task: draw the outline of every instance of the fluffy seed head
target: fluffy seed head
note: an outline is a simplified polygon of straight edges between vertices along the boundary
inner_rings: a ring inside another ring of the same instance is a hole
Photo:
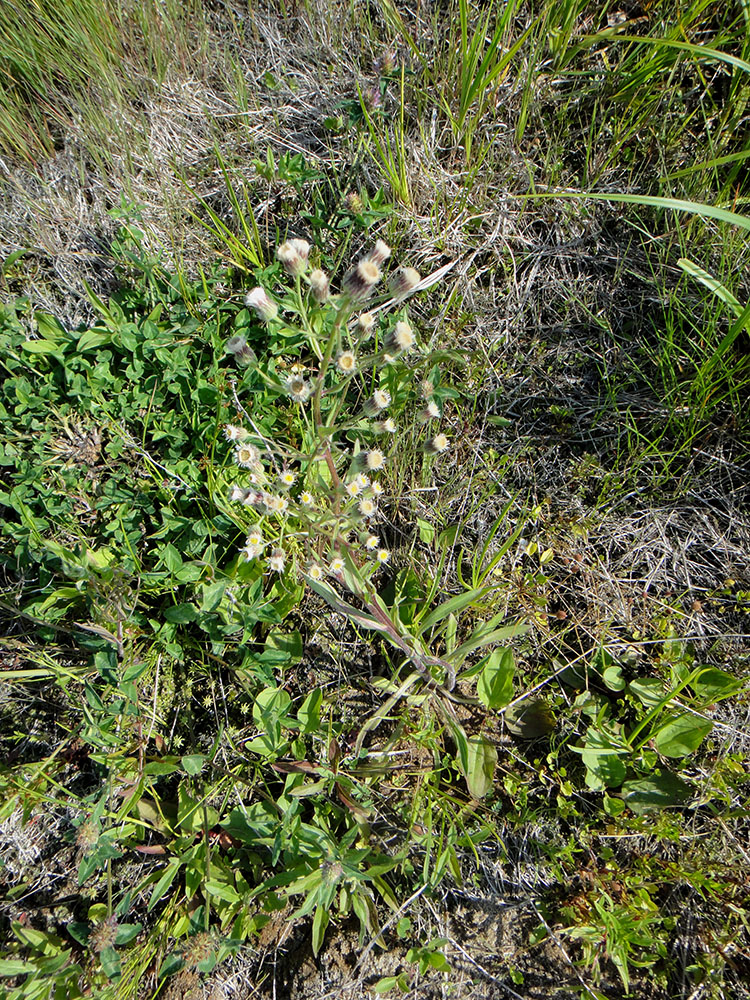
[[[375,503],[370,498],[363,498],[358,505],[359,512],[364,518],[369,519],[375,517],[377,510]]]
[[[357,320],[357,327],[360,333],[364,337],[368,336],[373,332],[375,325],[375,318],[371,312],[365,312],[360,315]]]
[[[376,432],[394,434],[397,432],[397,426],[394,420],[390,417],[375,424],[375,428]]]
[[[303,274],[307,267],[307,255],[303,256],[299,251],[297,244],[304,244],[307,248],[307,252],[309,255],[309,244],[305,244],[305,241],[289,240],[279,246],[276,251],[277,259],[281,262],[287,273],[293,276],[298,276]]]
[[[431,399],[420,413],[420,418],[423,422],[427,422],[430,420],[435,419],[440,417],[440,410],[438,405]]]
[[[278,306],[272,301],[263,288],[257,287],[246,294],[245,303],[247,307],[253,309],[261,320],[268,322],[274,319],[278,313]]]
[[[409,295],[417,286],[421,280],[419,272],[410,267],[402,267],[397,270],[390,280],[389,285],[389,289],[393,297],[399,300],[403,299]]]
[[[364,406],[365,413],[369,416],[373,416],[385,410],[391,404],[391,396],[387,389],[379,389],[374,391],[373,395],[367,400]]]
[[[359,300],[366,298],[381,277],[381,270],[374,261],[365,258],[344,276],[342,283],[344,292],[352,299]]]
[[[224,426],[224,434],[227,441],[244,441],[249,436],[249,432],[246,429],[236,425],[228,424]]]
[[[380,449],[371,449],[366,454],[365,463],[369,471],[378,471],[385,467],[385,457]]]

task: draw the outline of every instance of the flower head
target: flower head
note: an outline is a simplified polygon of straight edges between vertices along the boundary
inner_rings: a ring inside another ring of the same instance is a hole
[[[288,489],[292,487],[296,480],[296,474],[291,470],[284,470],[278,475],[278,480],[280,484],[284,489]]]
[[[253,529],[247,537],[245,545],[241,552],[241,557],[248,561],[258,557],[262,553],[265,543],[261,532]]]
[[[365,463],[368,470],[373,471],[378,471],[384,468],[386,460],[385,457],[380,449],[372,449],[367,451],[365,457]]]
[[[319,303],[324,303],[329,298],[329,280],[326,274],[321,269],[314,269],[310,275],[310,289],[315,300]]]
[[[293,239],[285,242],[278,247],[276,251],[277,258],[282,264],[287,272],[293,276],[298,276],[304,273],[307,268],[310,249],[310,244],[303,240]]]
[[[357,480],[355,478],[345,485],[345,492],[350,498],[354,498],[360,494],[362,489]]]
[[[391,250],[383,240],[378,239],[373,249],[369,254],[366,259],[372,262],[378,267],[382,267],[383,263],[391,257]]]
[[[382,421],[375,423],[374,430],[378,433],[384,433],[395,434],[397,431],[397,426],[394,420],[389,417]]]
[[[337,368],[344,374],[353,374],[357,368],[357,363],[355,354],[351,351],[347,350],[342,352],[337,356],[336,363]]]
[[[381,548],[377,550],[376,558],[378,563],[383,564],[387,563],[390,558],[390,553],[387,549]]]
[[[391,396],[387,389],[377,389],[364,405],[365,413],[369,416],[373,416],[381,412],[389,406],[391,402]]]
[[[286,563],[286,555],[283,549],[275,548],[267,560],[267,565],[270,571],[280,573],[284,570]]]
[[[432,419],[440,418],[440,409],[437,403],[433,400],[429,400],[426,405],[420,413],[420,418],[423,422],[427,422]]]
[[[257,356],[247,343],[246,338],[240,334],[229,338],[225,345],[225,349],[227,353],[233,355],[237,363],[245,367],[257,362]]]
[[[366,549],[371,551],[377,549],[380,543],[378,537],[374,535],[369,535],[366,539],[364,544]]]
[[[414,268],[408,267],[402,267],[397,270],[390,280],[389,285],[389,289],[393,297],[399,300],[403,299],[409,295],[417,286],[421,280],[421,276]]]
[[[244,428],[236,425],[226,424],[224,428],[224,434],[227,441],[244,441],[249,436],[249,432]]]
[[[306,573],[313,581],[320,581],[324,575],[324,570],[318,563],[310,563],[307,568]]]
[[[313,495],[308,491],[303,491],[299,497],[299,501],[303,506],[308,507],[313,507],[315,503]]]
[[[415,344],[415,336],[411,327],[406,321],[399,321],[393,330],[386,339],[386,345],[389,350],[394,350],[398,352],[407,352],[413,348]]]
[[[450,446],[450,442],[447,436],[441,432],[433,437],[427,444],[427,451],[434,454],[444,453]]]
[[[373,481],[371,485],[372,494],[377,498],[383,495],[384,489],[382,485],[377,481]]]
[[[373,332],[375,325],[375,318],[371,312],[365,312],[360,315],[357,320],[357,328],[362,337],[367,337]]]
[[[236,448],[234,454],[235,460],[238,465],[245,468],[257,468],[260,464],[260,453],[257,447],[248,442],[241,442]]]
[[[330,575],[338,576],[342,574],[345,567],[344,561],[340,556],[336,555],[331,560],[328,566],[328,571]]]
[[[246,294],[245,303],[247,307],[253,309],[261,320],[268,322],[274,319],[278,313],[278,306],[272,301],[263,288],[257,287]]]
[[[232,502],[244,502],[247,492],[245,489],[235,484],[229,489],[228,499]]]
[[[377,511],[376,504],[370,498],[363,498],[358,505],[358,509],[361,515],[366,519],[370,519],[376,516]]]
[[[381,277],[381,271],[377,264],[372,260],[365,258],[345,275],[342,284],[344,292],[351,298],[355,300],[361,300],[367,298],[373,288],[379,281]]]
[[[264,505],[268,513],[283,514],[288,510],[289,503],[287,498],[283,496],[277,496],[269,494],[266,494],[263,499]]]
[[[312,391],[310,384],[303,378],[299,375],[293,374],[286,379],[285,386],[287,392],[295,402],[304,403],[309,399]]]

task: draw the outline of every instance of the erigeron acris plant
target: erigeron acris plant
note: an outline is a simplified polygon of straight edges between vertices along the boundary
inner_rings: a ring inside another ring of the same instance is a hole
[[[297,576],[358,623],[380,631],[417,666],[423,676],[451,680],[450,665],[428,654],[379,598],[375,586],[377,574],[392,558],[380,530],[380,503],[387,489],[382,476],[399,448],[399,432],[404,421],[418,425],[426,454],[439,457],[450,450],[450,436],[442,426],[442,406],[435,396],[440,374],[430,363],[407,316],[403,302],[420,288],[420,274],[410,266],[392,269],[387,282],[388,293],[378,298],[391,252],[382,239],[344,274],[337,293],[329,276],[311,265],[311,245],[302,239],[290,239],[275,252],[288,278],[276,288],[255,287],[244,301],[264,324],[293,343],[301,355],[283,378],[273,372],[257,370],[269,387],[298,411],[300,431],[297,440],[271,440],[261,432],[243,401],[234,393],[240,422],[224,427],[239,472],[228,493],[238,524],[250,526],[238,558],[258,566],[268,575],[289,573]],[[244,337],[233,337],[225,347],[241,367],[257,364]],[[364,612],[349,604],[350,595],[355,595],[365,607]]]

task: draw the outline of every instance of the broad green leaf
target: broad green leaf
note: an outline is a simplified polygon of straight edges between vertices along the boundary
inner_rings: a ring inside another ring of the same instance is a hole
[[[223,900],[230,903],[235,903],[241,901],[241,897],[237,892],[234,887],[227,883],[216,880],[209,880],[204,883],[204,888],[207,894]]]
[[[513,687],[514,663],[512,651],[506,648],[495,650],[490,654],[478,679],[477,686],[477,694],[481,702],[491,709],[497,709],[503,707],[513,698]]]
[[[165,893],[177,875],[179,871],[181,863],[178,859],[172,859],[169,863],[162,875],[154,887],[147,908],[149,912],[153,909]]]
[[[181,759],[182,766],[188,775],[195,776],[201,772],[205,763],[205,756],[201,754],[184,755]]]
[[[527,698],[505,710],[503,716],[506,728],[515,736],[525,739],[535,739],[546,735],[552,731],[557,723],[554,713],[548,703],[542,698]]]
[[[587,731],[585,745],[581,752],[582,759],[587,769],[586,778],[587,786],[595,790],[618,787],[624,781],[627,769],[623,755],[628,752],[621,738],[610,732],[591,726]]]
[[[706,704],[712,704],[732,696],[742,689],[744,682],[725,671],[718,668],[707,668],[701,672],[692,685],[697,697]]]
[[[690,786],[671,771],[657,770],[648,778],[629,780],[622,785],[621,793],[624,802],[633,812],[640,815],[654,810],[680,805],[690,797],[692,790]]]
[[[197,610],[191,603],[182,603],[169,608],[164,613],[164,617],[168,622],[176,624],[184,624],[192,622],[197,618]]]
[[[661,703],[664,698],[665,692],[663,682],[658,678],[645,678],[632,681],[628,686],[628,690],[638,698],[646,708],[654,708]]]
[[[658,752],[667,757],[672,758],[684,757],[695,751],[706,736],[711,732],[713,725],[711,721],[689,713],[685,713],[672,719],[662,726],[656,734],[653,742]]]
[[[316,732],[320,725],[320,710],[323,698],[322,691],[320,688],[316,688],[308,694],[297,713],[297,717],[303,732]]]
[[[493,786],[494,774],[498,758],[497,751],[494,745],[482,735],[467,738],[466,755],[466,769],[464,773],[469,791],[474,799],[481,799],[488,793]]]

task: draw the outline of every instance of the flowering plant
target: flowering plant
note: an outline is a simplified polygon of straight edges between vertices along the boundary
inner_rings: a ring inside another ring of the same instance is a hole
[[[238,556],[269,575],[289,573],[304,581],[341,610],[341,591],[352,593],[366,605],[371,615],[360,623],[381,629],[399,649],[406,648],[398,626],[377,597],[372,578],[392,559],[390,549],[380,532],[382,503],[387,497],[386,470],[398,447],[399,422],[413,406],[426,454],[438,456],[449,451],[450,439],[440,427],[442,412],[438,368],[422,376],[431,362],[405,312],[404,301],[422,286],[419,272],[407,266],[393,270],[388,283],[389,295],[375,301],[391,251],[382,239],[342,276],[340,292],[334,293],[327,273],[311,266],[311,245],[296,238],[279,245],[276,254],[289,280],[278,289],[253,288],[244,302],[268,328],[286,339],[300,354],[284,376],[255,367],[258,374],[299,417],[286,425],[299,428],[282,439],[271,440],[261,429],[233,387],[240,422],[224,427],[237,471],[227,489],[235,521],[249,531]],[[256,366],[256,358],[245,337],[235,335],[225,347],[240,366]]]

